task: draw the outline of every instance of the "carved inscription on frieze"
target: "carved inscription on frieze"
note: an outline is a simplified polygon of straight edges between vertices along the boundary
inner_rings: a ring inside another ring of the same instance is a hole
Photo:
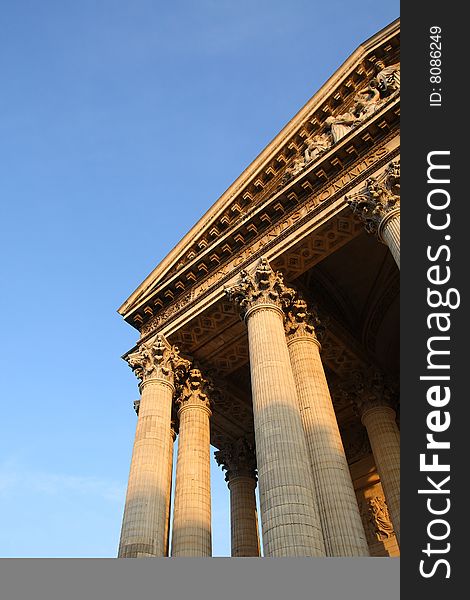
[[[205,291],[214,284],[247,260],[269,242],[291,227],[297,221],[306,215],[317,205],[327,200],[357,177],[365,170],[388,154],[388,149],[384,147],[379,149],[370,156],[366,158],[325,189],[318,195],[313,196],[295,212],[291,214],[268,230],[265,235],[250,246],[246,248],[223,267],[217,271],[198,286],[194,287],[194,297],[196,297]]]

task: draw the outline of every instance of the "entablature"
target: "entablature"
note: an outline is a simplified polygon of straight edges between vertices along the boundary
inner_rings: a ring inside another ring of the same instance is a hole
[[[355,137],[346,139],[334,151],[324,155],[321,159],[310,166],[300,175],[263,203],[254,208],[251,213],[240,217],[233,229],[227,232],[171,277],[161,283],[147,299],[130,317],[133,325],[145,335],[156,326],[160,326],[166,318],[193,300],[236,268],[242,268],[248,257],[255,254],[262,247],[272,243],[284,232],[302,219],[318,217],[320,212],[325,211],[325,217],[332,203],[345,204],[344,195],[398,155],[399,146],[397,115],[399,105],[397,100],[382,110],[378,117],[386,122],[388,118],[393,125],[386,133],[371,122],[358,129]],[[359,148],[358,139],[362,143],[367,132],[367,144],[360,150],[351,153],[351,147]]]
[[[121,307],[120,311],[128,322],[139,329],[150,319],[178,298],[188,295],[189,290],[217,269],[272,224],[276,222],[306,194],[322,186],[324,180],[333,178],[367,152],[392,130],[398,128],[399,105],[396,91],[384,93],[376,104],[370,82],[385,64],[398,66],[399,24],[397,20],[361,46],[328,81],[227,191],[184,239]],[[369,108],[359,111],[353,128],[343,139],[333,140],[333,126],[329,121],[358,106],[358,93]],[[325,147],[316,145],[312,153],[312,139],[330,135],[330,144]]]

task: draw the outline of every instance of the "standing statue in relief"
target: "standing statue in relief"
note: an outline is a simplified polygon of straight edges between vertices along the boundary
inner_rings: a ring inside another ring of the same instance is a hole
[[[378,496],[376,496],[368,499],[368,505],[372,522],[374,526],[377,539],[382,540],[386,538],[390,538],[394,532],[387,507],[384,499]]]

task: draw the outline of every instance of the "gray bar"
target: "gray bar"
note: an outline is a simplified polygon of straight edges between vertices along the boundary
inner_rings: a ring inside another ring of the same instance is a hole
[[[166,559],[0,559],[0,596],[6,600],[182,600],[188,598],[194,600],[353,600],[395,600],[399,598],[400,560],[396,558],[295,558],[264,559],[250,558],[213,558],[207,559],[178,558]]]

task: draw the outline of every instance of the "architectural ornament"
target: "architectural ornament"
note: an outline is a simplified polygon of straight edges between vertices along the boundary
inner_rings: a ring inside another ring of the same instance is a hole
[[[355,97],[355,103],[353,113],[359,121],[363,121],[371,116],[381,107],[384,102],[377,87],[377,84],[373,79],[366,89],[358,93]]]
[[[180,410],[185,406],[201,406],[210,409],[213,402],[214,390],[214,385],[211,379],[203,376],[200,370],[197,366],[193,365],[179,379],[178,390],[176,398],[176,402]]]
[[[387,505],[383,496],[374,496],[367,499],[367,502],[369,517],[375,535],[379,541],[390,538],[394,535],[394,530],[391,521]]]
[[[322,154],[332,146],[332,139],[330,135],[326,132],[321,134],[316,135],[307,141],[307,147],[304,153],[304,160],[306,164],[315,160]]]
[[[375,80],[377,83],[377,88],[383,97],[388,97],[397,94],[400,90],[400,64],[398,63],[393,65],[385,66],[384,62],[379,59],[376,63],[376,67],[378,70]]]
[[[157,328],[161,324],[167,320],[170,316],[176,312],[181,309],[193,299],[193,294],[194,293],[190,292],[174,303],[163,311],[149,319],[147,322],[143,324],[140,330],[142,337],[146,335]]]
[[[244,317],[247,311],[255,305],[268,304],[273,304],[281,308],[286,307],[292,303],[295,297],[295,291],[284,284],[282,273],[273,271],[266,258],[262,258],[253,275],[244,269],[240,273],[240,279],[239,283],[233,286],[223,288],[229,299],[234,302],[239,306],[242,317]]]
[[[324,329],[316,313],[316,312],[308,310],[306,301],[298,297],[286,308],[285,331],[287,336],[292,337],[298,337],[308,335],[312,335],[317,340],[321,339]]]
[[[399,209],[400,205],[399,185],[400,177],[400,164],[398,160],[389,164],[387,168],[381,176],[368,178],[364,188],[358,192],[345,198],[354,213],[364,222],[366,231],[372,234],[377,234],[380,225],[384,218],[394,210]]]
[[[374,367],[372,367],[365,371],[357,371],[352,374],[352,379],[345,388],[351,402],[361,417],[369,410],[380,406],[389,407],[394,407],[397,395],[397,391],[394,389],[393,380]]]
[[[246,438],[242,437],[218,450],[214,454],[216,461],[221,468],[226,471],[225,479],[227,482],[236,477],[243,476],[256,478],[256,457],[254,444],[250,443]]]
[[[341,140],[344,136],[348,134],[351,129],[357,124],[358,120],[357,116],[351,112],[347,112],[336,116],[330,116],[326,119],[325,123],[330,129],[334,144]]]
[[[173,383],[175,373],[188,368],[190,364],[188,360],[181,358],[178,347],[170,345],[163,335],[158,335],[156,340],[142,345],[134,352],[128,354],[126,360],[136,376],[143,382],[149,379],[157,378],[166,380]]]
[[[342,438],[345,452],[349,464],[360,460],[371,453],[371,448],[366,428],[359,422],[355,421],[350,423],[345,427],[342,428]]]

